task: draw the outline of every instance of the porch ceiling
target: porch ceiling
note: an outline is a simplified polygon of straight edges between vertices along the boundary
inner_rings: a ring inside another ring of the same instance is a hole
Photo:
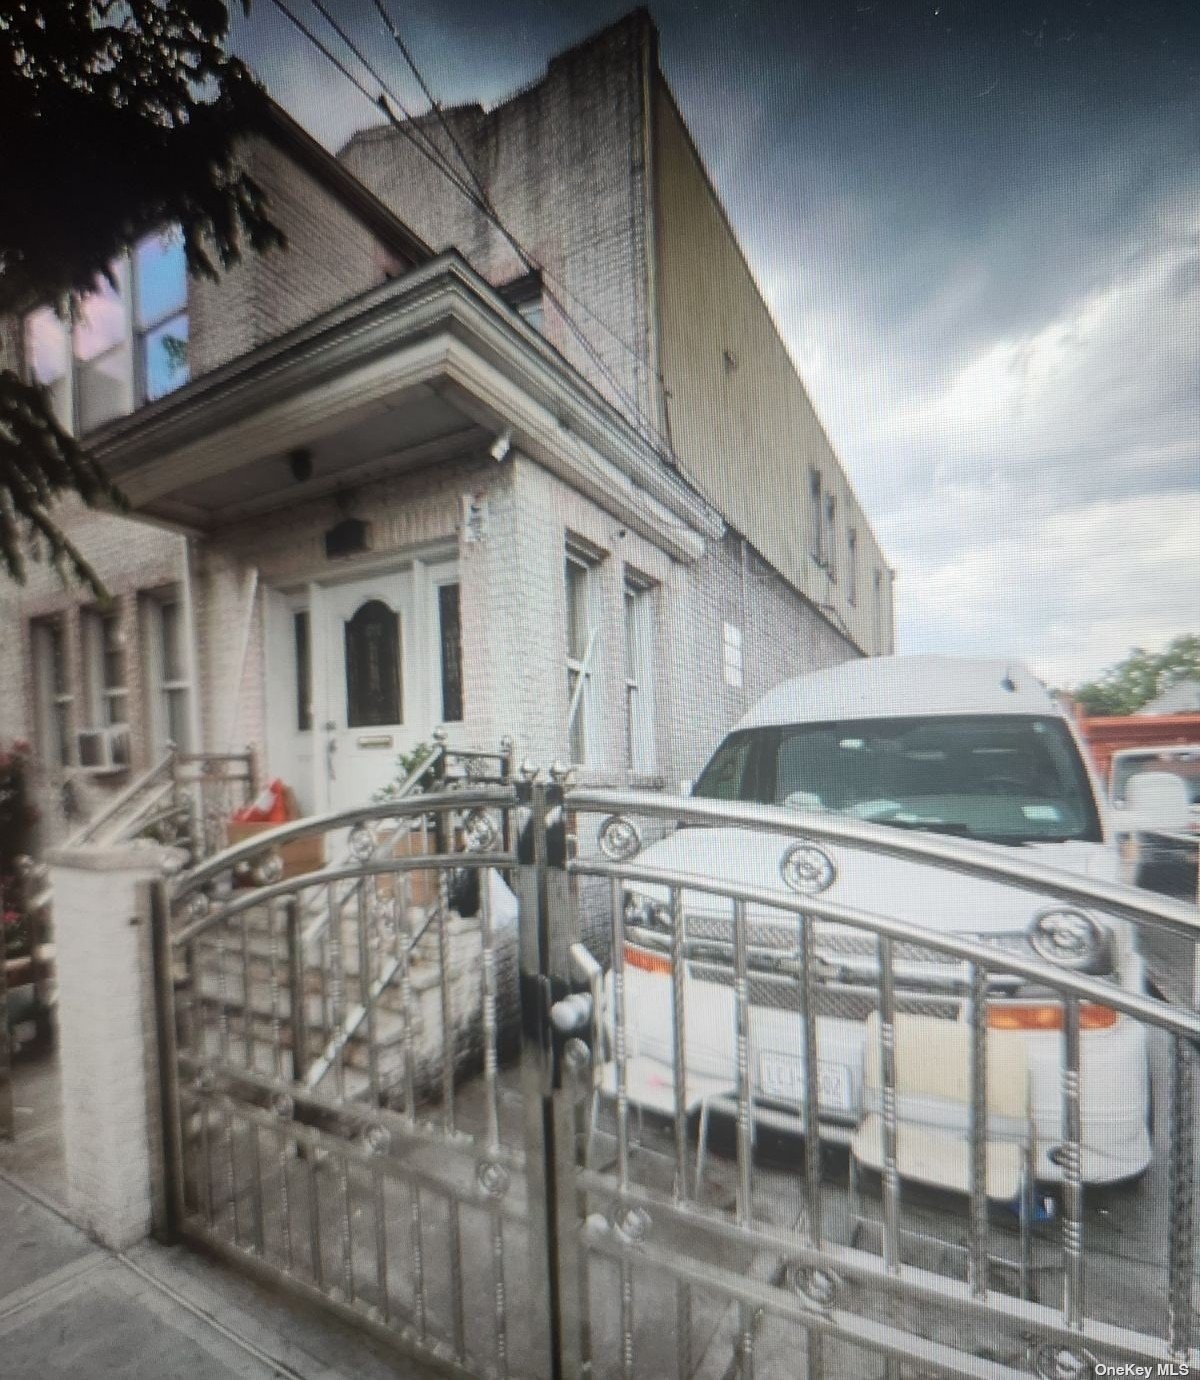
[[[327,428],[302,440],[292,438],[256,454],[246,452],[238,468],[183,483],[152,503],[156,515],[203,528],[211,528],[388,475],[481,451],[490,439],[489,432],[428,384],[417,384],[384,401],[329,417]],[[308,478],[297,478],[294,465],[301,454],[312,468]]]

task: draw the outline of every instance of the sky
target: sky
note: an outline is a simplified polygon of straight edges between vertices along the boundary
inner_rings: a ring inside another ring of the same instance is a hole
[[[1067,687],[1093,676],[1137,646],[1155,648],[1200,626],[1200,9],[1186,0],[823,0],[819,3],[664,0],[650,7],[661,33],[660,60],[767,302],[896,575],[897,650],[1019,656],[1050,682]],[[607,0],[387,0],[439,101],[493,103],[540,76],[548,59],[630,8]],[[331,148],[376,117],[370,106],[263,0],[257,0],[235,40],[277,99]],[[369,0],[336,0],[335,14],[365,45],[411,110],[423,106]],[[291,2],[320,28],[305,0]]]

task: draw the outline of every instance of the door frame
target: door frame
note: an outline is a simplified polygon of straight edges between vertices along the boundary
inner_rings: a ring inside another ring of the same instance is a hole
[[[332,683],[334,662],[342,663],[343,655],[332,639],[330,597],[338,587],[411,572],[413,627],[404,629],[402,651],[405,714],[426,735],[441,723],[442,689],[437,599],[439,586],[462,581],[458,546],[442,543],[405,554],[391,554],[387,559],[362,562],[338,571],[332,578],[327,572],[306,582],[312,695],[313,747],[311,770],[311,797],[317,813],[332,809],[332,792],[328,769],[328,746],[331,736],[344,730],[335,703]],[[283,593],[299,594],[295,584]]]

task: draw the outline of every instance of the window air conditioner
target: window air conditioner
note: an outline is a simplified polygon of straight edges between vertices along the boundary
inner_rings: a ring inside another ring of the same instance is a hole
[[[77,734],[77,759],[80,769],[96,774],[113,773],[128,769],[130,758],[130,741],[129,726],[123,724],[79,730]]]

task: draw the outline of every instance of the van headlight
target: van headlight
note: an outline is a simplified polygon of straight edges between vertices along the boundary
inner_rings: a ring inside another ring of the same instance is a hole
[[[669,907],[659,900],[639,892],[626,890],[625,894],[624,907],[624,926],[660,931],[669,934],[672,928],[671,913]]]
[[[1111,973],[1113,964],[1111,933],[1107,927],[1084,911],[1066,907],[1053,907],[1040,912],[1029,925],[1027,935],[1031,947],[1037,955],[1059,966],[1078,972],[1097,975]]]

